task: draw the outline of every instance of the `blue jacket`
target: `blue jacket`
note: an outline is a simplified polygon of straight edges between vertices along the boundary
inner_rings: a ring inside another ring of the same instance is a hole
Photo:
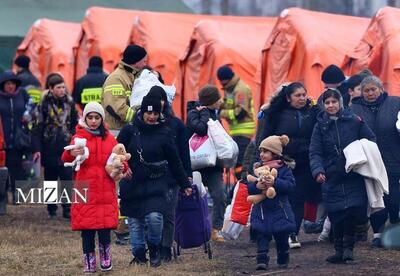
[[[343,149],[352,142],[364,138],[375,142],[375,136],[372,131],[364,121],[350,110],[346,109],[339,112],[337,120],[331,119],[327,113],[322,112],[318,115],[316,124],[311,138],[310,149],[310,167],[314,178],[321,173],[325,174],[326,178],[326,182],[322,184],[322,197],[328,212],[335,212],[344,210],[350,207],[359,207],[367,204],[367,197],[364,179],[361,175],[353,172],[345,173],[345,166],[346,161],[343,153]]]
[[[268,198],[257,204],[253,205],[251,216],[251,224],[253,229],[260,233],[270,235],[276,233],[288,232],[286,233],[294,232],[296,228],[294,215],[287,196],[295,189],[295,180],[292,172],[290,168],[285,165],[277,169],[278,175],[275,181],[274,187],[277,194],[273,199],[268,199]],[[248,183],[248,190],[250,195],[260,194],[261,190],[256,187],[256,183]]]

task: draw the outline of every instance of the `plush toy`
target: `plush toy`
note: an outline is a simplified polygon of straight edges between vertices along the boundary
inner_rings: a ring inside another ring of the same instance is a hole
[[[105,168],[107,172],[113,180],[117,182],[124,178],[128,167],[127,162],[131,157],[131,154],[127,153],[124,145],[119,143],[120,144],[118,144],[114,146],[111,154],[108,160]]]
[[[74,161],[72,162],[65,162],[64,165],[66,167],[74,167],[75,165],[75,171],[79,171],[80,169],[81,164],[89,157],[89,152],[88,147],[86,147],[87,140],[84,138],[80,138],[76,137],[75,139],[74,137],[74,143],[73,145],[69,145],[64,147],[64,150],[80,149],[84,149],[84,154],[82,155],[78,155],[76,156]]]
[[[267,166],[260,166],[254,169],[255,176],[249,174],[246,179],[250,182],[264,182],[268,180],[270,180],[273,184],[278,174],[277,170],[274,168],[271,169]],[[273,199],[276,195],[276,191],[273,187],[269,187],[260,194],[247,196],[247,200],[249,203],[256,204],[267,198]]]

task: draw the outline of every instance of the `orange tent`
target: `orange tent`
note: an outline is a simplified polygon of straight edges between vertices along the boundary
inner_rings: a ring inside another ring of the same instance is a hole
[[[52,72],[58,72],[64,77],[68,90],[71,91],[73,86],[74,78],[74,57],[72,48],[78,37],[80,30],[80,24],[44,19],[40,19],[35,22],[22,42],[17,49],[17,55],[25,54],[31,58],[31,71],[39,79],[43,86],[47,75]]]
[[[386,7],[379,10],[372,19],[368,27],[361,40],[353,52],[346,57],[343,63],[343,67],[347,75],[354,74],[363,69],[368,68],[372,70],[375,75],[379,76],[384,83],[385,87],[391,94],[400,95],[400,20],[400,9],[390,7]]]
[[[177,77],[177,86],[184,96],[182,110],[185,115],[186,102],[197,99],[197,94],[200,88],[207,83],[219,85],[216,76],[216,72],[220,66],[227,64],[231,65],[233,69],[252,89],[256,108],[259,108],[259,98],[256,94],[256,86],[254,80],[254,76],[259,62],[260,54],[264,41],[271,31],[276,21],[275,18],[260,17],[256,18],[240,17],[223,20],[202,20],[194,29],[188,46],[180,61],[179,73]]]
[[[148,53],[148,64],[156,70],[160,72],[166,84],[170,85],[174,82],[178,60],[184,51],[189,39],[195,25],[203,16],[188,14],[165,13],[145,12],[136,18],[132,31],[131,43],[137,44],[143,46]],[[181,95],[178,90],[173,105],[176,116],[181,117]]]
[[[267,40],[262,51],[262,60],[257,77],[260,88],[262,101],[266,101],[268,96],[272,94],[282,83],[289,81],[300,81],[304,83],[309,93],[312,97],[317,98],[323,89],[323,85],[320,79],[323,69],[331,64],[340,65],[346,55],[352,51],[359,41],[368,25],[369,19],[309,11],[298,8],[292,8],[282,11],[280,17],[271,34]]]
[[[129,43],[133,24],[136,16],[142,13],[142,11],[105,8],[97,7],[92,7],[87,10],[84,20],[81,22],[82,31],[74,46],[74,51],[76,55],[76,80],[85,74],[88,66],[89,58],[92,56],[97,55],[102,57],[105,71],[112,72],[121,58],[121,55],[124,49]]]

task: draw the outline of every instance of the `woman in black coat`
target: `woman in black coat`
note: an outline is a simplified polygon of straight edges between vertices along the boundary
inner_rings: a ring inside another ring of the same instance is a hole
[[[191,192],[191,184],[184,170],[175,145],[171,131],[165,124],[160,122],[161,103],[158,98],[146,96],[143,100],[140,111],[133,122],[125,126],[118,135],[118,141],[123,144],[132,156],[128,163],[132,173],[132,180],[122,180],[120,186],[120,204],[121,214],[128,217],[131,240],[132,252],[137,263],[146,263],[146,243],[149,250],[151,266],[159,266],[161,262],[160,252],[163,224],[163,218],[168,203],[166,197],[170,179],[174,178],[188,196]]]
[[[168,101],[167,95],[163,88],[154,85],[149,91],[148,96],[154,97],[159,99],[161,103],[162,109],[160,121],[164,122],[166,126],[170,129],[181,160],[185,171],[191,181],[192,175],[191,163],[190,158],[188,130],[182,121],[174,115],[172,108]],[[164,221],[162,238],[161,257],[164,262],[170,261],[172,257],[171,250],[173,242],[175,222],[175,212],[178,196],[179,184],[175,178],[171,178],[168,182],[167,203],[166,210],[164,214]]]
[[[311,136],[319,110],[318,106],[312,104],[311,100],[308,98],[306,89],[300,82],[294,82],[286,86],[283,86],[281,90],[271,101],[270,106],[263,111],[263,116],[265,120],[265,125],[259,138],[260,141],[272,135],[287,135],[289,138],[289,144],[283,149],[283,154],[295,160],[296,164],[293,172],[296,182],[296,186],[295,190],[290,196],[290,200],[296,221],[296,232],[291,234],[289,244],[291,248],[299,248],[301,245],[297,238],[304,214],[304,205],[305,201],[317,204],[320,202],[320,187],[313,179],[309,165],[309,147]]]
[[[391,224],[400,223],[399,213],[400,195],[399,179],[400,181],[400,136],[396,126],[397,117],[400,110],[400,97],[390,96],[383,90],[383,85],[380,79],[375,76],[367,76],[361,83],[361,87],[362,93],[361,97],[353,98],[351,108],[358,116],[362,117],[377,137],[377,144],[380,151],[388,174],[389,184],[389,194],[384,196],[384,200],[386,208],[371,215],[370,219],[374,234],[374,238],[372,243],[373,247],[381,247],[380,236],[388,216]]]
[[[22,144],[17,141],[18,137],[16,137],[17,129],[21,130],[26,119],[24,116],[25,111],[30,98],[26,91],[20,88],[21,82],[15,74],[10,71],[6,71],[0,75],[0,117],[1,117],[5,141],[6,157],[6,167],[8,168],[11,182],[10,188],[13,195],[13,199],[15,203],[15,180],[22,180],[21,176],[22,164],[22,157],[24,153],[24,150],[31,150],[29,149],[23,149],[18,145]]]
[[[374,141],[375,137],[371,129],[363,122],[361,118],[355,115],[352,111],[343,109],[343,101],[340,92],[334,89],[328,89],[322,95],[322,101],[324,105],[325,111],[320,113],[311,138],[310,149],[310,163],[312,174],[316,181],[322,184],[322,198],[330,220],[333,226],[334,237],[335,255],[330,256],[326,260],[332,263],[340,263],[346,261],[353,260],[353,250],[355,239],[355,228],[357,224],[364,222],[367,214],[367,196],[364,178],[360,175],[354,172],[346,173],[345,168],[346,160],[344,156],[343,149],[351,143],[357,140],[364,138]]]

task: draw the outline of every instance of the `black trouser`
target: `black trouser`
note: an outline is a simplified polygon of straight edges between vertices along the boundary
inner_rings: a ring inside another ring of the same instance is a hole
[[[171,248],[173,243],[174,238],[175,216],[175,211],[177,203],[179,188],[179,186],[175,185],[171,187],[170,186],[167,195],[167,203],[165,211],[163,217],[162,243],[162,246],[165,247]]]
[[[82,230],[81,233],[82,243],[83,253],[86,254],[90,253],[95,251],[95,235],[97,231],[98,235],[99,244],[106,245],[110,244],[111,240],[111,239],[110,235],[111,231],[110,229],[102,229],[98,230]]]
[[[23,153],[21,151],[10,149],[12,150],[6,150],[6,166],[8,169],[8,171],[10,178],[9,186],[6,188],[11,192],[12,192],[14,202],[15,202],[16,196],[15,192],[16,188],[16,186],[15,182],[19,180],[24,180],[24,177],[22,171],[22,157]]]
[[[355,234],[356,225],[357,225],[364,221],[367,214],[367,209],[365,205],[361,207],[351,207],[344,210],[339,211],[335,212],[329,212],[328,215],[329,218],[333,227],[334,239],[343,239],[344,236],[349,236],[353,237]]]
[[[263,263],[264,261],[268,262],[269,244],[273,237],[276,244],[277,256],[277,260],[278,264],[283,264],[287,263],[289,256],[289,246],[288,241],[289,233],[284,232],[278,233],[272,234],[274,235],[268,234],[263,234],[256,231],[257,239],[257,263]]]
[[[389,186],[389,194],[385,194],[383,198],[384,199],[385,207],[384,209],[374,213],[370,215],[370,220],[372,228],[374,233],[381,233],[388,218],[388,216],[391,224],[400,222],[399,214],[400,196],[400,186],[399,182],[400,176],[399,174],[388,174]]]
[[[296,231],[295,234],[298,235],[302,222],[304,215],[304,208],[305,198],[301,192],[299,192],[299,193],[295,191],[289,195],[289,199],[295,218],[296,227]]]
[[[45,166],[44,169],[44,180],[47,181],[54,181],[61,180],[61,184],[60,188],[63,189],[65,188],[69,195],[71,195],[71,189],[70,185],[72,185],[72,168],[70,167],[58,166]],[[55,214],[57,210],[57,204],[48,204],[47,207],[49,214]],[[62,203],[63,212],[69,212],[70,208],[70,204],[66,203]]]
[[[249,137],[243,136],[232,136],[233,140],[237,143],[239,151],[237,162],[235,168],[235,175],[238,180],[241,179],[242,168],[244,155],[245,151],[251,140]]]

